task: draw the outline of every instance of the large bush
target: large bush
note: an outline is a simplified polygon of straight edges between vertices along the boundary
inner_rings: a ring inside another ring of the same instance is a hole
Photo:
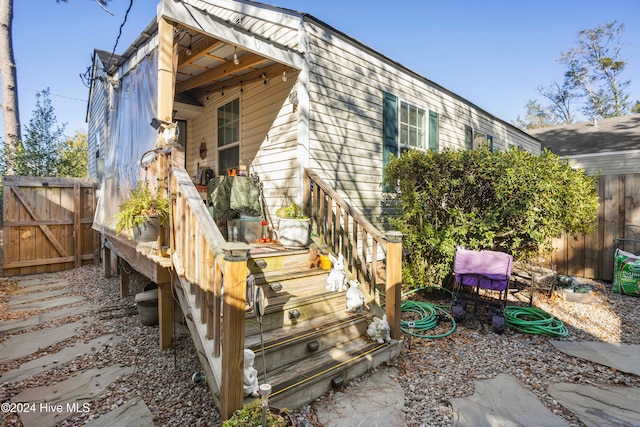
[[[474,150],[445,150],[441,152],[424,152],[412,150],[391,161],[385,169],[385,185],[392,187],[397,184],[397,191],[391,195],[401,207],[402,214],[389,218],[390,225],[405,234],[404,244],[406,255],[403,271],[405,284],[413,288],[429,284],[441,284],[450,273],[456,246],[462,245],[470,249],[490,249],[510,253],[518,260],[552,252],[551,239],[565,234],[590,233],[595,225],[597,206],[596,179],[570,167],[567,162],[547,151],[538,156],[520,149],[511,149],[505,152],[491,152],[487,149]]]

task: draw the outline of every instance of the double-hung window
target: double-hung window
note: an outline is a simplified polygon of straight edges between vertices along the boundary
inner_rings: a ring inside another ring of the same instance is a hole
[[[240,108],[239,97],[217,109],[217,127],[218,175],[225,174],[228,169],[239,167],[240,139]]]
[[[384,92],[383,97],[383,167],[387,165],[392,154],[397,157],[402,153],[410,149],[429,150],[439,151],[439,114],[433,111],[429,111],[399,99],[394,95]]]
[[[416,149],[426,149],[426,139],[427,135],[426,120],[426,111],[420,108],[405,102],[401,100],[400,105],[400,151],[413,148]]]

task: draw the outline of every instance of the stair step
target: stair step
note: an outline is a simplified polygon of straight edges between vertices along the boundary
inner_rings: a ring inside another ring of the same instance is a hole
[[[337,379],[341,382],[346,382],[363,374],[368,370],[388,360],[401,351],[402,343],[395,341],[388,343],[380,344],[364,337],[360,337],[335,346],[319,353],[314,353],[305,358],[271,371],[267,371],[266,381],[272,386],[272,392],[269,399],[275,406],[296,408],[333,389],[332,380]],[[262,373],[259,377],[260,384],[265,381]],[[257,357],[256,367],[261,363]]]
[[[311,328],[310,322],[305,322],[304,327],[293,327],[286,329],[277,329],[263,334],[265,361],[262,361],[262,346],[259,334],[246,337],[244,346],[256,352],[256,369],[262,374],[265,364],[267,372],[311,355],[319,353],[337,345],[356,339],[364,335],[368,326],[368,316],[364,314],[344,314],[338,319],[334,316],[323,316],[323,323]]]
[[[303,266],[308,268],[309,254],[309,248],[299,249],[286,249],[277,245],[271,244],[269,245],[252,245],[248,255],[248,261],[247,266],[251,273],[256,274],[261,273],[266,274],[270,272],[288,271],[293,270],[302,269]]]
[[[263,332],[272,330],[278,328],[286,328],[317,317],[325,315],[335,315],[335,313],[345,310],[345,293],[333,293],[323,292],[322,294],[303,297],[297,297],[289,295],[282,295],[275,300],[272,300],[266,308],[263,316],[262,323]],[[246,334],[251,335],[259,332],[259,326],[256,317],[252,311],[249,311],[246,316]],[[290,316],[292,312],[296,312],[298,316],[294,318]]]

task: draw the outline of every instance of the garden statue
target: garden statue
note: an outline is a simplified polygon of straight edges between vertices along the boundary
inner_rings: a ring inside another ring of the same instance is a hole
[[[329,274],[327,278],[327,284],[326,289],[332,291],[337,291],[341,292],[345,290],[346,286],[346,276],[343,255],[340,253],[337,259],[331,253],[329,256],[333,264],[333,270]]]
[[[385,313],[382,318],[374,317],[367,330],[367,334],[373,339],[381,344],[385,342],[390,342],[390,327]]]
[[[259,397],[258,373],[254,366],[255,355],[253,351],[249,349],[244,349],[244,378],[243,383],[244,395],[245,397],[250,395],[253,397]]]
[[[346,307],[347,311],[352,312],[361,312],[364,304],[364,295],[360,289],[358,280],[350,280],[349,283],[349,288],[346,293]]]

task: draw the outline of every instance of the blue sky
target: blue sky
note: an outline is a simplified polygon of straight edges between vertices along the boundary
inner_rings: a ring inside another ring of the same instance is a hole
[[[615,20],[625,24],[623,55],[629,66],[622,77],[631,80],[630,94],[633,100],[640,100],[640,0],[540,0],[536,1],[514,0],[386,0],[271,0],[266,3],[306,12],[507,121],[511,122],[524,114],[528,99],[542,99],[535,88],[561,80],[564,68],[556,61],[560,53],[575,47],[577,31]],[[90,59],[94,48],[112,51],[130,0],[110,0],[108,8],[115,16],[105,13],[93,0],[70,0],[58,3],[54,0],[14,0],[13,40],[17,66],[21,122],[27,125],[35,106],[35,94],[48,86],[58,122],[67,124],[65,133],[72,136],[76,130],[86,131],[85,115],[88,91],[79,76],[91,65]],[[121,54],[155,16],[158,0],[135,0],[115,52]]]

